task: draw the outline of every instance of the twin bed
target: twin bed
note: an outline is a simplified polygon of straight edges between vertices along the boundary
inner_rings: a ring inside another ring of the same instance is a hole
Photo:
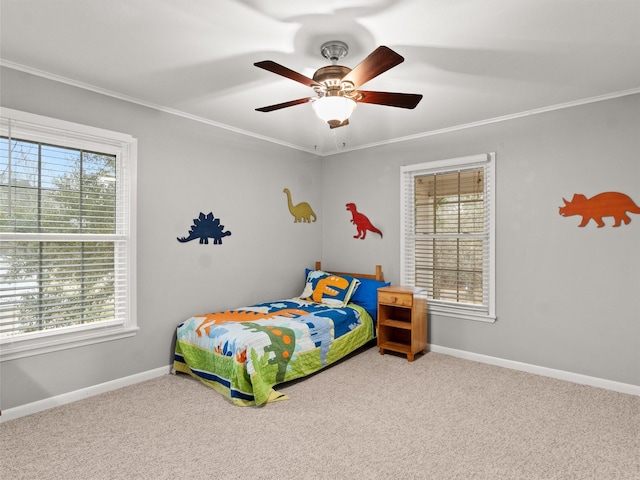
[[[312,374],[344,357],[376,337],[377,289],[390,284],[384,281],[381,265],[376,266],[375,274],[322,271],[320,262],[316,262],[315,270],[306,269],[306,281],[301,294],[297,297],[252,305],[231,310],[194,316],[178,325],[173,370],[191,375],[225,396],[238,406],[259,405],[288,398],[273,389],[276,385]]]

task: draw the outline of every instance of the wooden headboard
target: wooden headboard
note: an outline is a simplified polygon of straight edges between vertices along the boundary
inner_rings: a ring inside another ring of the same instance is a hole
[[[332,271],[328,273],[334,273],[339,275],[343,274],[344,275],[348,275],[354,277],[359,277],[373,279],[380,281],[384,281],[384,277],[381,265],[375,265],[375,274],[369,274],[357,273]],[[320,261],[316,261],[315,268],[317,270],[322,270]]]

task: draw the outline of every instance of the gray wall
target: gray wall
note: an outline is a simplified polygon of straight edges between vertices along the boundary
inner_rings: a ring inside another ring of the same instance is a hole
[[[135,337],[0,363],[1,407],[6,409],[169,365],[176,323],[193,314],[299,294],[304,268],[321,258],[327,268],[361,271],[381,263],[389,281],[399,280],[399,165],[495,151],[497,155],[497,322],[493,324],[429,317],[430,342],[444,346],[627,383],[640,386],[640,216],[634,214],[630,225],[618,228],[577,227],[579,217],[561,218],[557,212],[563,198],[580,192],[590,196],[603,191],[623,191],[640,203],[640,95],[631,96],[410,141],[321,158],[221,129],[5,68],[1,69],[2,106],[127,133],[138,139],[138,322],[141,330]],[[233,234],[220,246],[177,243],[176,236],[184,236],[198,212],[213,212]],[[370,233],[364,241],[354,239],[355,229],[343,205],[353,201],[384,233],[384,239]],[[295,202],[308,201],[319,215],[317,224],[293,224],[282,188],[291,188]]]
[[[590,196],[607,191],[625,192],[640,206],[640,95],[633,95],[375,148],[345,153],[323,159],[323,256],[326,266],[358,271],[375,263],[383,264],[387,281],[399,282],[400,166],[487,152],[496,152],[497,238],[497,323],[491,324],[429,315],[430,343],[442,346],[640,386],[640,215],[630,214],[630,225],[612,229],[612,217],[605,218],[606,227],[598,229],[593,221],[585,228],[578,228],[581,217],[561,217],[557,211],[564,197],[570,200],[575,192]],[[354,202],[384,234],[384,240],[370,233],[364,241],[351,238],[356,234],[344,205]]]
[[[315,156],[144,107],[8,69],[1,69],[2,106],[131,134],[138,139],[137,275],[139,333],[134,337],[0,363],[1,392],[0,406],[6,409],[169,365],[176,324],[192,315],[277,298],[284,298],[299,294],[303,285],[305,267],[312,267],[321,255],[322,208],[321,197],[321,161]],[[223,245],[200,245],[196,242],[181,244],[175,238],[187,235],[193,220],[200,213],[212,211],[233,234],[223,239]],[[294,202],[309,201],[318,215],[318,222],[310,224],[294,224],[283,191],[286,186],[291,190]]]

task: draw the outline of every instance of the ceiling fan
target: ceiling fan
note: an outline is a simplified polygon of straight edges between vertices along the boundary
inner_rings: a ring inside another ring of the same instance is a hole
[[[316,96],[303,98],[255,109],[261,112],[269,112],[296,105],[312,102],[312,107],[318,116],[329,124],[331,129],[347,125],[351,114],[359,102],[411,109],[415,108],[422,98],[421,94],[413,94],[359,90],[360,86],[384,72],[403,62],[405,58],[385,46],[378,47],[353,69],[336,64],[338,60],[347,55],[349,45],[340,41],[328,41],[321,46],[321,54],[333,63],[328,66],[322,67],[314,73],[313,78],[309,78],[277,63],[269,60],[254,63],[255,66],[296,81],[314,89]]]

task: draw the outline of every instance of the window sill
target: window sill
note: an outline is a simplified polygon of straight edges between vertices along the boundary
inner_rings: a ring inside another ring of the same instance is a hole
[[[28,339],[5,340],[0,346],[0,362],[8,361],[30,356],[39,355],[72,348],[125,338],[134,336],[139,329],[138,327],[128,328],[117,326],[119,327],[99,328],[95,328],[88,330],[57,334],[51,336]]]
[[[478,321],[486,323],[493,323],[497,320],[495,315],[477,311],[463,307],[435,304],[428,302],[428,312],[430,315],[434,315],[466,320]]]

